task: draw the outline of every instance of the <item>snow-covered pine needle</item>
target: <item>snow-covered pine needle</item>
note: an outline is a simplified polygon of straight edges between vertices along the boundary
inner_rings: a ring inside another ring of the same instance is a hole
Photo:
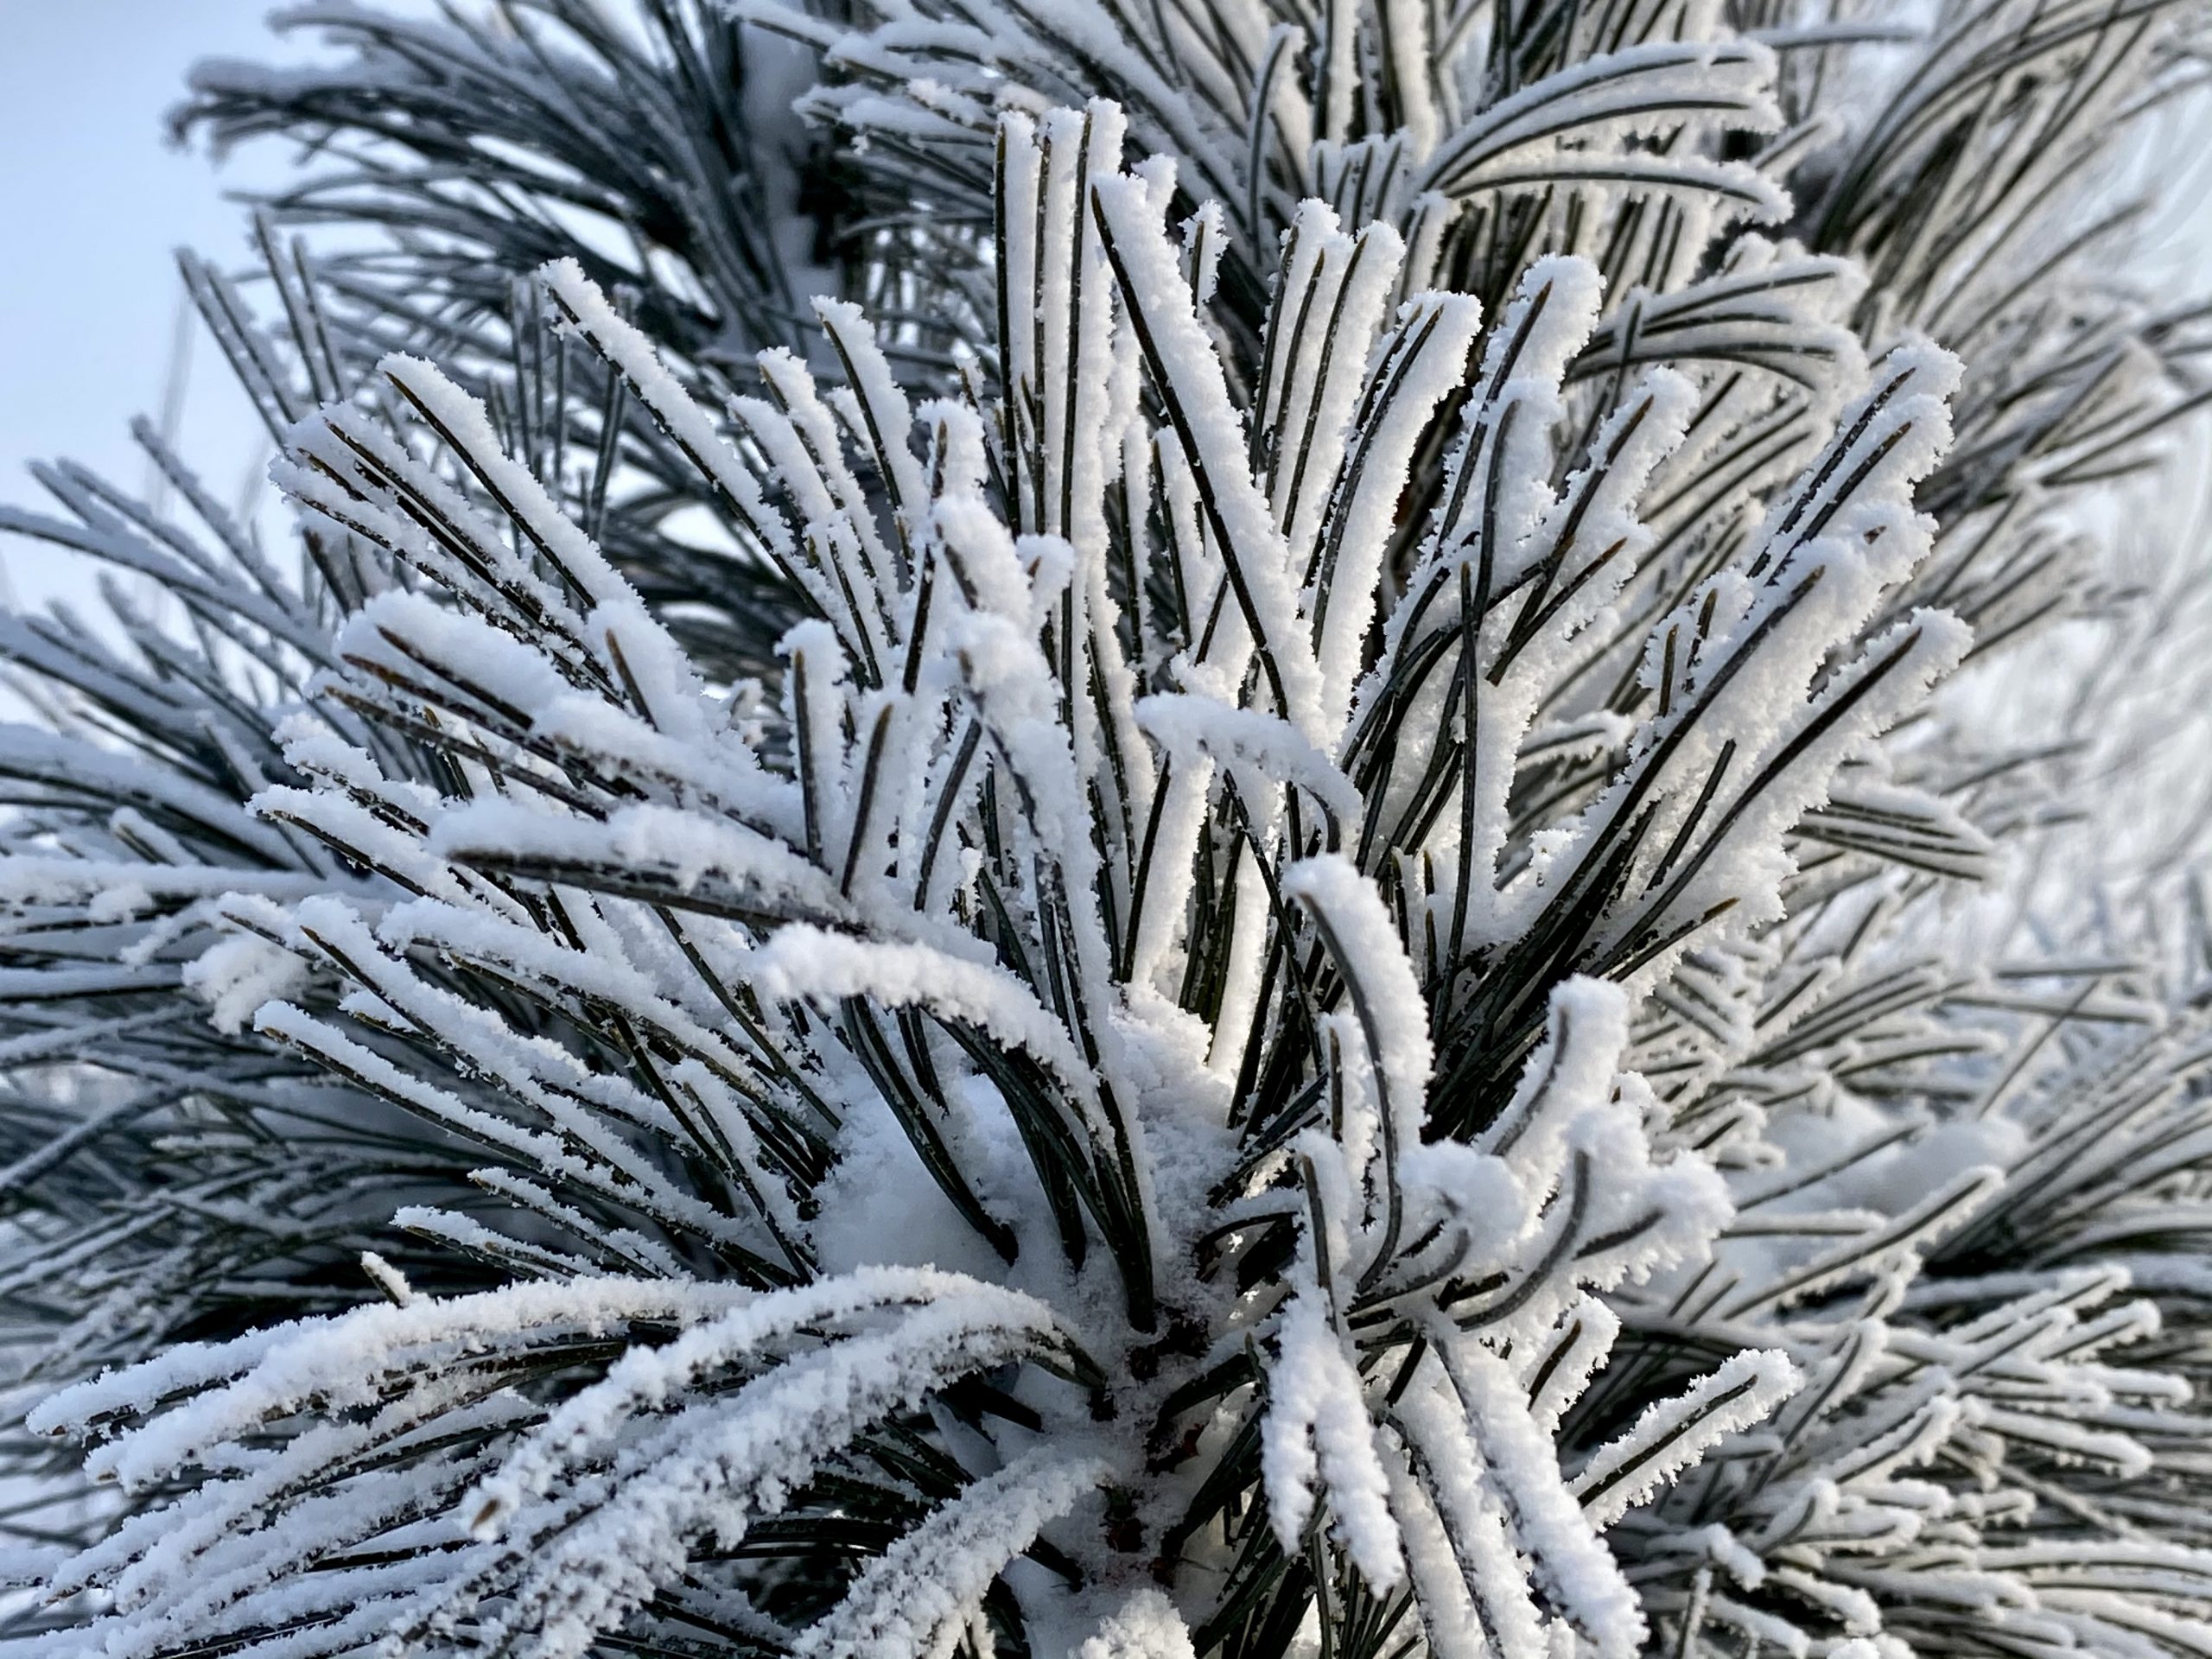
[[[184,524],[67,465],[38,474],[60,510],[0,524],[108,566],[105,623],[0,616],[18,721],[0,735],[0,1291],[20,1371],[5,1471],[27,1481],[2,1653],[48,1659],[435,1653],[1603,1659],[2191,1654],[2212,1646],[2212,1540],[2202,1518],[2211,1113],[2201,933],[2056,923],[1980,950],[1955,899],[2067,812],[2063,756],[1999,748],[1938,683],[1964,660],[2063,677],[2057,627],[2093,628],[2126,597],[2082,524],[2202,391],[2202,313],[2152,313],[2111,276],[2119,136],[2187,92],[2203,42],[2189,3],[1951,5],[1921,29],[1761,7],[1071,0],[806,7],[524,0],[427,19],[317,5],[292,16],[337,54],[287,70],[207,65],[180,121],[220,141],[289,132],[325,159],[259,221],[271,330],[229,278],[188,260],[189,291],[276,441],[296,560],[141,434]]]

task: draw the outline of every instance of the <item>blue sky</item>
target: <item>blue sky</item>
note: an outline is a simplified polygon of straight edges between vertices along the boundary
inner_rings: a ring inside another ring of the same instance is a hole
[[[0,0],[0,499],[28,505],[41,493],[23,469],[29,461],[66,455],[87,462],[136,489],[145,470],[126,430],[132,416],[157,410],[167,374],[178,295],[172,251],[182,243],[233,265],[244,256],[243,212],[222,194],[257,158],[243,157],[219,171],[204,155],[168,147],[162,115],[181,97],[188,66],[204,55],[265,55],[272,48],[263,22],[271,0]],[[183,447],[227,499],[257,461],[254,428],[203,334],[194,342]],[[41,551],[14,541],[3,550],[6,576],[21,600],[41,595],[61,574]]]

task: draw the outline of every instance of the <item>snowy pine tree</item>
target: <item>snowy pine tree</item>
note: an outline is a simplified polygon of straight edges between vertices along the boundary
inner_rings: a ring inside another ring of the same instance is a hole
[[[2145,637],[2097,527],[2205,389],[2206,308],[2156,308],[2118,276],[2144,213],[2128,183],[2202,73],[2207,16],[2177,0],[1948,0],[1928,16],[1806,4],[1022,0],[784,8],[524,0],[429,21],[313,4],[332,54],[311,68],[207,66],[181,122],[221,142],[289,134],[315,159],[262,217],[259,291],[188,260],[190,289],[277,442],[285,537],[227,512],[148,428],[181,518],[66,464],[0,526],[104,564],[103,618],[0,617],[18,721],[0,733],[0,1185],[12,1373],[12,1655],[1016,1656],[1145,1659],[2201,1656],[2211,1650],[2212,1094],[2207,929],[2101,891],[2053,908],[2031,867],[2056,820],[2099,810],[2067,745],[1984,717],[2022,674],[2069,675],[2069,639]]]

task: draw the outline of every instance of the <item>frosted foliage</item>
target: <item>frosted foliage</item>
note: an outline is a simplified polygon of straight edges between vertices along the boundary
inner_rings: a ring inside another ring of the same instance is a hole
[[[2212,1041],[2198,979],[2069,914],[1977,947],[1956,899],[2066,811],[2049,757],[1992,752],[1938,683],[2104,605],[2089,496],[2196,393],[2190,321],[2145,319],[2086,271],[2098,145],[2185,79],[2196,25],[2179,9],[1942,8],[1926,38],[1785,7],[1182,3],[645,7],[632,35],[570,0],[529,0],[495,27],[303,12],[354,56],[285,73],[211,66],[189,122],[315,131],[368,170],[289,202],[387,226],[391,264],[264,242],[281,330],[199,266],[194,289],[276,433],[296,569],[145,435],[193,530],[73,467],[41,474],[67,516],[0,520],[115,566],[109,631],[0,617],[25,719],[0,735],[0,1168],[16,1465],[29,1478],[0,1655],[75,1659],[793,1655],[809,1659],[2051,1659],[2212,1653],[2212,1533],[2203,1518]],[[494,315],[466,242],[520,278]],[[576,226],[594,213],[635,232],[627,264]]]

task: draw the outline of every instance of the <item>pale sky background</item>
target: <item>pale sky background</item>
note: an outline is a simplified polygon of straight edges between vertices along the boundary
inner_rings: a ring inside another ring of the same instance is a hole
[[[136,491],[145,466],[127,430],[133,416],[158,414],[167,378],[180,289],[172,252],[186,244],[231,267],[244,261],[244,211],[222,193],[256,163],[242,156],[218,170],[205,156],[169,147],[163,116],[182,94],[188,66],[204,56],[267,56],[275,42],[263,24],[273,0],[0,0],[0,499],[28,506],[44,502],[26,463],[60,456],[79,459]],[[238,397],[204,332],[193,341],[182,447],[226,500],[235,499],[246,472],[257,464],[257,425]],[[55,556],[11,538],[0,561],[18,599],[48,593]]]

